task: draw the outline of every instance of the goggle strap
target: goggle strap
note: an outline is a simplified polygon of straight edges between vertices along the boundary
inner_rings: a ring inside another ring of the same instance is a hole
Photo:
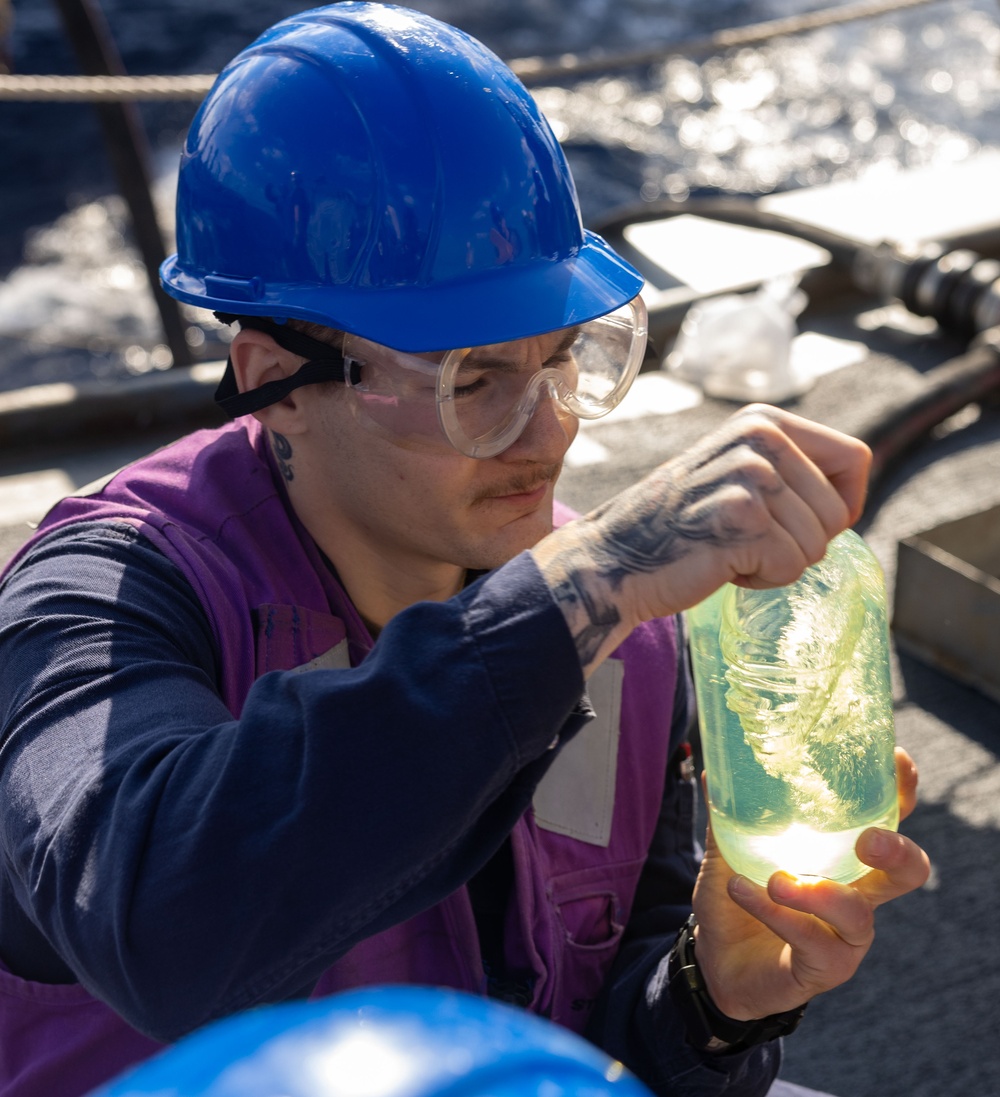
[[[262,331],[272,337],[278,345],[292,353],[309,359],[290,377],[268,382],[258,388],[245,392],[239,392],[231,359],[227,360],[226,369],[214,395],[215,402],[229,417],[234,418],[261,410],[282,400],[292,391],[305,385],[330,381],[345,382],[345,358],[331,345],[263,317],[239,317],[217,314],[224,323],[239,319],[241,327]]]
[[[339,357],[339,351],[331,344],[314,338],[287,325],[265,317],[226,317],[227,321],[238,320],[241,328],[257,330],[269,335],[279,346],[301,357],[308,359],[323,359]],[[222,319],[222,314],[216,314]]]
[[[279,402],[295,389],[307,385],[330,381],[344,382],[344,359],[311,360],[305,363],[292,376],[268,382],[258,388],[245,392],[239,392],[231,360],[227,361],[227,367],[214,396],[216,404],[230,417],[234,418],[255,412]]]

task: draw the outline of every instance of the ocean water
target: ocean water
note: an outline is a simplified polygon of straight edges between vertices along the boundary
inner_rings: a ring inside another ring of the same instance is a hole
[[[861,21],[709,57],[673,53],[657,64],[532,90],[567,152],[576,176],[585,221],[623,204],[704,193],[766,193],[904,167],[963,160],[984,147],[1000,145],[995,119],[1000,100],[1000,10],[994,0],[939,0],[907,12]],[[130,243],[126,209],[117,194],[92,108],[86,104],[0,102],[0,134],[8,169],[0,175],[0,390],[57,380],[109,380],[171,366],[143,268]],[[683,39],[817,8],[807,0],[724,0],[699,6],[680,0],[428,0],[411,0],[412,5],[468,30],[506,59],[602,48],[612,51]],[[102,8],[129,73],[212,73],[274,21],[311,5],[283,0],[103,0]],[[26,73],[78,72],[53,4],[14,1],[15,23],[7,48],[15,71]],[[142,106],[156,183],[156,202],[168,249],[171,242],[175,168],[181,141],[196,106],[183,101]],[[199,358],[218,357],[224,334],[206,313],[186,310],[189,342]]]

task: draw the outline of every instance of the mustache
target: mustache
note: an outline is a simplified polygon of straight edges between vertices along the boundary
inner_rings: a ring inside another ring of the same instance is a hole
[[[473,504],[504,496],[530,493],[545,483],[555,482],[562,468],[562,462],[555,464],[521,471],[507,480],[484,489],[477,493],[473,500]]]

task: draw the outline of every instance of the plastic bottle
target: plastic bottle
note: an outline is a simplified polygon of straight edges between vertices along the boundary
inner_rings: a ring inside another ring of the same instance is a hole
[[[868,871],[853,852],[856,839],[869,825],[893,829],[899,825],[894,756],[895,739],[889,664],[885,588],[881,569],[866,543],[850,530],[833,539],[822,562],[807,569],[797,584],[758,592],[728,584],[687,613],[712,827],[717,844],[732,869],[762,884],[778,869],[800,876],[823,876],[846,884]]]

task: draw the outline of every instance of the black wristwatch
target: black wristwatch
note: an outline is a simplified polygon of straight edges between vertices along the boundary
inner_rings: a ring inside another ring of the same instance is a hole
[[[793,1032],[803,1016],[806,1006],[754,1020],[740,1021],[729,1017],[716,1008],[707,990],[695,957],[695,941],[693,933],[696,922],[693,913],[680,931],[668,957],[668,980],[671,997],[685,1023],[689,1043],[698,1050],[719,1054],[733,1054]]]

